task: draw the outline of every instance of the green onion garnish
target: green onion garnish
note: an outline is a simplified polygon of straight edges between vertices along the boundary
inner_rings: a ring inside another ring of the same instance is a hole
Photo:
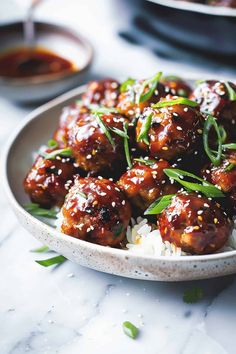
[[[203,297],[203,290],[199,287],[194,287],[189,289],[188,289],[184,291],[183,300],[184,302],[189,304],[196,303],[202,299]]]
[[[89,106],[91,107],[92,114],[96,114],[100,115],[114,113],[119,113],[117,109],[113,108],[108,108],[103,106],[94,108],[94,105]]]
[[[33,249],[29,252],[37,253],[41,253],[48,252],[50,250],[48,246],[41,246],[41,247],[34,249]]]
[[[88,199],[88,196],[84,193],[80,191],[77,191],[77,194],[83,198],[86,199]]]
[[[229,100],[232,101],[236,101],[236,94],[235,90],[231,87],[229,82],[226,82],[224,83],[226,88],[228,92]]]
[[[182,105],[186,105],[191,107],[195,107],[198,106],[198,103],[194,101],[188,99],[184,97],[179,97],[173,100],[159,102],[150,106],[153,108],[161,108],[175,105],[179,104]]]
[[[171,203],[172,199],[175,195],[176,194],[173,194],[169,195],[165,195],[161,197],[160,197],[150,205],[146,211],[145,210],[144,215],[155,215],[160,213]]]
[[[226,168],[225,166],[224,172],[228,172],[232,170],[232,168],[233,170],[235,166],[236,168],[236,165],[232,163],[230,163]]]
[[[236,149],[236,143],[230,143],[228,144],[223,144],[222,146],[223,150],[230,149],[228,150],[232,150]]]
[[[61,149],[55,150],[49,153],[40,153],[44,158],[48,160],[52,160],[56,159],[57,156],[66,157],[71,157],[72,155],[72,150],[69,148],[65,148]]]
[[[124,333],[131,338],[134,339],[138,336],[139,330],[137,327],[130,322],[129,321],[125,321],[122,326],[123,328]]]
[[[162,72],[158,72],[155,76],[150,79],[145,80],[142,84],[142,88],[138,98],[138,103],[145,102],[151,98],[153,94],[156,89],[158,83],[162,75]],[[149,88],[147,92],[144,92],[147,86],[149,86]]]
[[[43,260],[36,260],[35,262],[41,265],[42,266],[46,267],[54,265],[61,264],[67,260],[64,256],[61,255],[51,258]]]
[[[58,146],[58,142],[57,141],[53,139],[49,139],[48,141],[48,145],[47,143],[48,147],[53,148],[59,147]]]
[[[173,75],[166,75],[168,76],[164,76],[162,79],[163,82],[168,81],[182,81],[182,80],[179,76]]]
[[[150,129],[151,125],[152,119],[153,114],[151,112],[149,115],[145,116],[144,120],[143,120],[141,129],[139,135],[137,139],[138,142],[142,141],[147,145],[149,145],[149,140],[148,133]]]
[[[109,129],[119,136],[123,138],[125,138],[129,139],[129,138],[128,134],[121,130],[115,127],[109,127]]]
[[[132,168],[132,164],[130,155],[128,139],[127,137],[124,137],[124,147],[126,159],[127,163],[129,168]],[[125,122],[124,125],[123,124],[125,134],[128,135],[128,122]]]
[[[98,113],[94,113],[94,115],[101,129],[106,136],[112,146],[115,147],[115,143],[111,135],[107,126],[103,120],[102,120],[100,116],[102,114]]]
[[[222,131],[217,123],[215,118],[213,116],[209,115],[208,116],[204,124],[203,135],[203,143],[205,151],[209,158],[215,166],[219,166],[221,161],[222,155]],[[214,128],[217,135],[217,139],[218,147],[216,154],[209,146],[209,140],[208,142],[209,137],[209,133],[212,127]]]
[[[183,170],[177,169],[164,169],[164,173],[170,178],[174,180],[185,187],[188,190],[195,191],[203,193],[206,197],[210,198],[220,198],[225,196],[220,190],[212,184],[197,176],[193,174]],[[196,180],[202,182],[201,184],[197,183],[189,182],[184,180],[184,177],[188,177]]]
[[[57,219],[57,213],[59,212],[52,208],[53,209],[45,209],[40,207],[39,204],[35,203],[30,203],[24,206],[25,210],[29,212],[31,214],[35,216],[38,216],[53,219]]]
[[[138,158],[134,158],[134,161],[136,161],[140,163],[144,164],[148,166],[150,166],[156,163],[157,162],[156,160],[148,159]]]
[[[121,84],[120,88],[120,92],[123,93],[127,91],[130,87],[134,85],[135,81],[135,79],[131,78],[129,78]]]
[[[220,125],[219,127],[221,138],[222,143],[224,143],[227,137],[227,134],[223,126]]]

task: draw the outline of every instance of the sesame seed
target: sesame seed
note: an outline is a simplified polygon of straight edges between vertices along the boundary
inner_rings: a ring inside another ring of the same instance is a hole
[[[126,203],[126,201],[124,199],[122,202],[122,205],[125,205]]]
[[[182,131],[183,130],[182,127],[178,126],[177,125],[177,130]]]
[[[202,216],[198,215],[198,220],[201,221],[203,220]]]
[[[117,203],[113,202],[111,203],[112,207],[115,207],[117,205],[115,204]]]
[[[168,150],[168,147],[164,146],[163,148],[162,146],[162,150],[166,150],[164,151]]]
[[[214,223],[217,224],[218,223],[218,219],[216,218],[214,218]]]

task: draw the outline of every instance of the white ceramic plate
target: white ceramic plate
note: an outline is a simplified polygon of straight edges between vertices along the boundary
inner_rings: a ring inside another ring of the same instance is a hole
[[[210,15],[223,16],[235,17],[236,15],[236,9],[219,6],[212,6],[184,1],[176,0],[148,0],[154,3],[169,7],[178,9],[186,11],[196,12]]]
[[[22,205],[29,202],[22,186],[22,182],[27,172],[32,164],[32,151],[38,150],[38,147],[47,141],[58,124],[58,119],[62,108],[79,98],[85,87],[81,87],[67,93],[37,109],[30,114],[22,122],[9,141],[3,155],[3,178],[5,187],[10,203],[20,222],[29,232],[44,244],[73,261],[85,266],[101,271],[132,278],[167,281],[178,281],[209,278],[235,273],[236,271],[236,251],[232,251],[218,254],[198,256],[158,256],[160,257],[137,255],[124,250],[106,247],[79,240],[61,233],[40,221],[25,211]]]

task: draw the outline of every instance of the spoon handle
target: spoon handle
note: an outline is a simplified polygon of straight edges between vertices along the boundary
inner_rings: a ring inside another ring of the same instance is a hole
[[[24,33],[24,38],[26,46],[31,48],[35,46],[35,31],[34,16],[34,12],[36,8],[43,0],[32,0],[30,7],[28,9],[24,23],[23,27]]]

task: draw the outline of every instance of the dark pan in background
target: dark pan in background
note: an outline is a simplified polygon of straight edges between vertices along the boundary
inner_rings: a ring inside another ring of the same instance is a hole
[[[231,66],[236,66],[236,9],[194,4],[176,0],[154,0],[150,1],[140,0],[118,0],[116,3],[119,10],[124,12],[130,16],[130,22],[128,30],[125,29],[120,35],[131,42],[148,46],[162,56],[170,56],[178,58],[178,52],[181,51],[188,53],[205,56],[213,60],[224,61]]]

